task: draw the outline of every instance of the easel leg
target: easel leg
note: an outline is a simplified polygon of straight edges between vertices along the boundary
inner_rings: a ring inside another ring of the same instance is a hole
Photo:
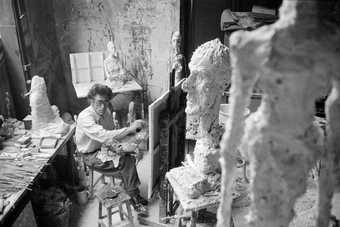
[[[107,209],[108,221],[109,227],[112,227],[112,209],[110,208]]]
[[[164,221],[161,219],[167,216],[169,211],[168,208],[168,187],[169,185],[166,179],[165,178],[162,182],[161,180],[160,189],[160,198],[159,215],[159,222],[161,223],[165,223],[168,221]]]
[[[168,184],[169,200],[169,216],[170,216],[174,215],[175,211],[174,209],[173,194],[173,190],[171,184]]]

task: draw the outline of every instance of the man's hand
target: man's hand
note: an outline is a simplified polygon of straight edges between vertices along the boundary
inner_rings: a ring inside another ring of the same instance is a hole
[[[137,120],[135,121],[130,125],[129,130],[130,133],[136,133],[142,130],[142,128],[146,126],[146,122],[143,120]]]

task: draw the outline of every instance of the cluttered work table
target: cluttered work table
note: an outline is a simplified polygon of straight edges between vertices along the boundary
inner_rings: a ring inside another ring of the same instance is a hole
[[[73,136],[75,128],[74,125],[70,125],[68,132],[64,135],[56,134],[49,134],[41,132],[36,132],[24,129],[24,123],[15,119],[8,119],[9,123],[12,127],[11,137],[1,141],[0,154],[0,226],[11,226],[29,201],[29,193],[31,187],[38,177],[44,170],[54,159],[58,153],[65,151],[67,144]]]

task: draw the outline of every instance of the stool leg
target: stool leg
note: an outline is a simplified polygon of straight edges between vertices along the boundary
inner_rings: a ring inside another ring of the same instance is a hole
[[[175,224],[176,227],[182,227],[182,220],[181,222],[182,219],[181,218],[177,218]]]
[[[128,215],[128,219],[131,223],[133,227],[133,218],[131,208],[130,202],[128,201],[125,202],[126,206]]]
[[[192,211],[190,225],[190,227],[196,227],[197,217],[197,212],[196,211]]]
[[[83,161],[84,171],[87,177],[89,175],[89,171],[87,166],[86,166],[85,162],[84,163]]]
[[[124,213],[123,208],[121,203],[119,206],[119,210],[120,218],[123,222],[124,219]]]
[[[109,208],[107,210],[109,225],[109,227],[112,227],[112,210],[113,209]]]
[[[98,227],[101,227],[102,215],[102,204],[99,200],[98,211]]]
[[[90,191],[91,197],[93,195],[94,185],[94,173],[93,169],[90,169],[90,176],[91,174],[90,179]]]
[[[105,180],[105,176],[103,175],[101,178],[102,185],[103,183],[105,185],[106,184]]]

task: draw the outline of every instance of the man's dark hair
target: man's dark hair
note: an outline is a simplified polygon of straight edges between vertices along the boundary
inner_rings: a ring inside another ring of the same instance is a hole
[[[102,84],[94,84],[90,89],[88,93],[87,98],[91,100],[97,95],[100,95],[106,98],[107,100],[108,101],[112,99],[113,97],[112,89],[107,86]]]

